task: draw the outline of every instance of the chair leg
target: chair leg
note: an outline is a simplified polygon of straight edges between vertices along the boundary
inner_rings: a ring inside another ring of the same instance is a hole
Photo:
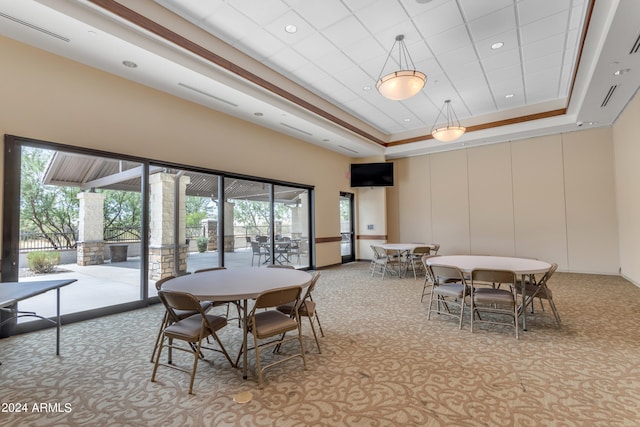
[[[194,361],[190,379],[189,392],[189,394],[193,394],[192,389],[193,391],[193,387],[195,376],[195,375],[197,368],[198,361],[200,358],[202,341],[203,337],[201,336],[197,346],[196,351],[192,354],[194,354]]]
[[[319,342],[315,328],[313,322],[313,317],[308,317],[314,338],[317,345],[318,351],[320,354],[321,352],[320,346]]]
[[[155,378],[157,371],[163,347],[164,347],[164,340],[165,338],[163,334],[160,344],[160,346],[158,349],[154,363],[154,367],[152,373],[151,382],[155,382]]]
[[[154,362],[154,358],[158,349],[158,347],[161,341],[164,329],[167,325],[168,319],[168,313],[165,311],[163,318],[154,346],[150,362],[152,363]]]
[[[322,337],[325,337],[320,321],[316,310],[315,316],[314,316],[318,324],[321,334]]]

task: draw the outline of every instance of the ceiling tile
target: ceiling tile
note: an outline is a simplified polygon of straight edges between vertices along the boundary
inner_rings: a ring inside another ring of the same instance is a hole
[[[236,1],[229,2],[229,5],[245,15],[254,22],[261,26],[267,25],[280,16],[286,13],[290,8],[281,0],[262,0],[257,2]],[[183,0],[181,3],[185,3]]]
[[[340,0],[328,0],[316,1],[300,0],[294,1],[286,0],[291,7],[295,7],[296,11],[308,22],[312,24],[316,29],[321,30],[341,20],[349,15],[349,11]]]
[[[293,47],[297,52],[311,60],[317,60],[333,52],[337,51],[335,46],[323,36],[319,33],[313,33],[313,34],[294,44]]]
[[[525,76],[529,74],[533,74],[552,69],[556,69],[559,71],[562,64],[563,56],[563,51],[558,51],[535,59],[530,61],[525,61],[523,66],[524,68]]]
[[[432,52],[436,55],[461,48],[470,44],[471,40],[467,31],[467,28],[464,24],[433,36],[427,39],[427,43]]]
[[[342,50],[355,43],[371,37],[366,28],[353,16],[348,16],[323,30],[323,35]]]
[[[407,19],[407,15],[396,1],[391,2],[387,0],[379,0],[360,10],[358,17],[364,26],[368,28],[372,35],[380,32]]]
[[[483,16],[490,14],[505,7],[513,5],[513,0],[460,0],[464,15],[467,21],[472,21]]]
[[[570,6],[570,0],[520,0],[517,5],[518,17],[520,25],[523,26],[558,13],[562,11],[567,11]]]
[[[289,11],[284,14],[279,16],[267,25],[263,27],[273,35],[281,40],[288,45],[292,45],[308,37],[317,31],[310,25],[299,15],[293,11]],[[294,33],[289,33],[284,30],[287,25],[295,25],[298,30]]]
[[[559,85],[559,76],[561,71],[559,67],[555,69],[549,69],[539,73],[531,74],[527,74],[525,78],[525,87],[527,98],[527,103],[536,103],[551,100],[558,97]]]
[[[520,51],[517,49],[510,49],[489,57],[483,58],[481,61],[485,72],[489,72],[495,70],[503,68],[515,66],[520,67]]]
[[[282,41],[260,28],[256,27],[245,32],[242,39],[238,40],[234,45],[247,54],[260,60],[266,58],[270,57],[285,49],[286,45]]]
[[[253,30],[255,24],[243,14],[232,8],[227,5],[223,5],[217,9],[215,13],[208,16],[201,21],[201,26],[208,31],[215,35],[216,34],[224,40],[234,44],[236,40],[243,38],[246,32]]]
[[[468,23],[468,26],[474,42],[486,39],[508,31],[516,29],[515,11],[513,7],[508,7],[484,16]]]
[[[523,46],[551,36],[565,31],[568,17],[568,10],[560,13],[544,18],[527,25],[521,27],[520,33],[521,37],[521,43]]]
[[[429,38],[447,30],[458,26],[464,24],[463,18],[455,1],[450,1],[412,18],[418,30],[424,38]]]
[[[190,22],[194,22],[210,15],[214,13],[216,10],[224,5],[223,0],[195,0],[187,2],[180,0],[153,0],[157,3],[169,9],[182,16],[188,16],[195,19]]]
[[[290,73],[300,68],[304,65],[308,63],[308,60],[293,49],[289,47],[285,47],[276,53],[268,57],[266,61],[269,66],[273,65],[273,68],[285,72]]]
[[[533,43],[528,44],[522,47],[523,61],[528,62],[537,58],[545,56],[549,54],[564,50],[565,46],[565,33],[559,33],[557,35],[543,39]]]

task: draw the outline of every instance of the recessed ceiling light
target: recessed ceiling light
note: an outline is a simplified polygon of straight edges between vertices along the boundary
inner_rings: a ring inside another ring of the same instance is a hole
[[[513,98],[515,95],[511,93],[512,94],[506,94],[505,97],[507,99]]]
[[[135,62],[126,60],[121,63],[126,67],[131,68],[137,68],[137,64]]]
[[[627,73],[632,70],[628,68],[624,68],[626,69],[620,69],[614,72],[615,77],[616,76],[619,76],[623,74]]]
[[[502,42],[496,42],[491,45],[491,49],[495,50],[498,49],[502,48],[504,45],[504,43]]]
[[[285,26],[285,31],[288,33],[293,33],[297,32],[297,27],[295,25],[291,24]]]
[[[372,90],[372,87],[370,86],[365,86],[361,89],[364,91],[368,91]]]
[[[406,118],[405,117],[404,122],[409,122],[412,120],[410,118]]]

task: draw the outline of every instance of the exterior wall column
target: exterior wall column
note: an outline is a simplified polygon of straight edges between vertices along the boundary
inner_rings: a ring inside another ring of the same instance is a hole
[[[189,177],[166,173],[156,173],[149,176],[150,192],[150,234],[149,257],[149,276],[151,280],[157,280],[172,275],[181,275],[185,273],[187,268],[186,263],[187,254],[186,235],[186,216],[185,203],[186,187],[190,181]],[[176,209],[178,213],[178,233],[176,236]],[[179,181],[176,189],[176,179]],[[179,196],[176,202],[176,192]]]
[[[77,246],[77,265],[83,266],[104,264],[105,255],[104,226],[104,203],[105,195],[101,193],[86,192],[82,192],[77,195],[79,202],[79,231]]]
[[[235,247],[234,216],[234,212],[235,204],[231,202],[225,202],[224,205],[224,246],[224,252],[234,252]]]

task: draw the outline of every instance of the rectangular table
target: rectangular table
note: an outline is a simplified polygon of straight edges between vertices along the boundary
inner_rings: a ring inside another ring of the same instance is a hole
[[[11,312],[11,317],[0,323],[0,327],[5,323],[20,317],[36,317],[50,322],[56,324],[57,331],[56,342],[56,355],[59,355],[61,321],[60,320],[60,288],[78,281],[75,279],[63,279],[59,280],[36,281],[24,282],[8,282],[0,283],[0,310]],[[34,312],[20,312],[17,308],[9,307],[14,305],[18,302],[54,289],[57,291],[57,301],[56,308],[57,310],[56,321],[39,315]]]

